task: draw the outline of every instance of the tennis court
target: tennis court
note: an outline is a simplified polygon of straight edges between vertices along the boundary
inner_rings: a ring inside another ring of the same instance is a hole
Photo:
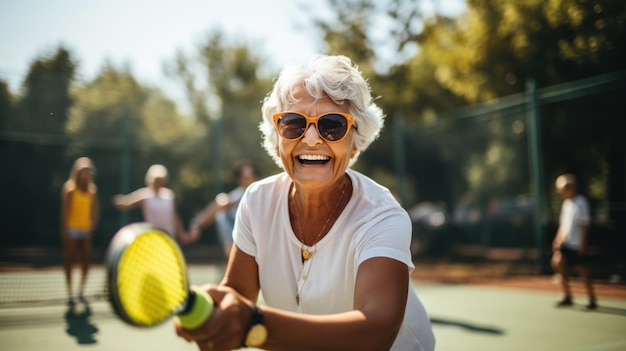
[[[626,349],[626,293],[615,296],[604,296],[599,288],[600,308],[595,311],[585,311],[582,307],[585,298],[580,294],[577,307],[559,309],[552,307],[557,295],[552,291],[488,284],[446,284],[415,280],[415,287],[431,315],[437,340],[437,351],[478,350],[484,351],[525,350],[615,351]],[[196,350],[195,345],[189,344],[176,336],[171,321],[152,329],[141,329],[125,325],[115,317],[103,295],[94,293],[103,284],[104,270],[102,266],[95,266],[90,279],[91,299],[89,311],[81,308],[71,313],[63,301],[40,303],[19,303],[0,306],[0,343],[2,350],[11,351],[92,349],[97,350]],[[47,269],[36,273],[25,271],[0,274],[0,285],[4,291],[12,279],[33,280],[32,285],[24,282],[23,286],[35,286],[39,283],[57,280],[58,294],[63,294],[63,278],[60,270]],[[223,265],[192,265],[189,270],[191,283],[218,282],[221,276]]]

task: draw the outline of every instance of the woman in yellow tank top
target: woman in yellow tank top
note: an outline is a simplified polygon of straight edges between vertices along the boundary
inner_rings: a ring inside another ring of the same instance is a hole
[[[92,235],[99,218],[99,206],[97,194],[97,188],[93,180],[95,168],[90,158],[80,157],[74,163],[68,179],[64,184],[61,193],[62,202],[61,219],[61,238],[64,250],[64,270],[68,295],[68,305],[73,306],[76,301],[72,292],[72,270],[75,257],[79,257],[81,269],[81,278],[78,297],[80,302],[87,303],[84,293],[85,285],[90,265],[92,240]]]

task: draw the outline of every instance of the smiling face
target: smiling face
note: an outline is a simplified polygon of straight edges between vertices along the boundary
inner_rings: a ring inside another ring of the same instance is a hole
[[[278,148],[278,152],[285,170],[297,185],[304,186],[308,188],[322,188],[331,186],[344,175],[350,160],[356,153],[353,138],[354,129],[350,129],[347,136],[339,142],[327,142],[319,136],[315,126],[311,124],[301,138],[296,140],[291,140],[280,137]],[[304,87],[300,86],[294,90],[294,96],[298,99],[297,103],[286,106],[285,110],[298,112],[310,116],[316,116],[329,112],[339,112],[350,113],[348,104],[340,105],[336,104],[326,96],[317,101],[307,93]]]

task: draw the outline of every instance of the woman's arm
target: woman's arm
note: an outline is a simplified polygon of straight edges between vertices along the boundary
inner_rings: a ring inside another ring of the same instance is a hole
[[[174,206],[173,211],[175,213],[173,213],[175,224],[176,235],[175,235],[178,241],[183,244],[187,244],[191,243],[195,241],[185,229],[182,221],[180,217],[176,208]]]
[[[234,200],[233,202],[229,194],[224,193],[220,193],[197,215],[192,220],[189,227],[190,229],[190,241],[197,241],[200,237],[204,228],[215,221],[217,214],[221,211],[225,211],[238,204]]]
[[[403,321],[407,298],[409,279],[408,268],[404,263],[388,258],[372,258],[362,263],[358,270],[355,287],[353,311],[333,315],[319,316],[285,314],[283,311],[261,308],[265,313],[265,321],[268,331],[269,337],[264,347],[274,350],[388,350],[392,345]]]
[[[113,203],[116,208],[123,211],[128,210],[135,208],[140,205],[145,198],[146,188],[140,188],[128,194],[124,195],[115,195],[113,198]]]
[[[247,254],[238,248],[237,245],[233,245],[226,271],[223,279],[220,285],[232,288],[249,300],[256,302],[258,298],[260,287],[258,268],[255,258]]]
[[[258,307],[264,312],[264,322],[268,331],[268,340],[262,345],[263,349],[274,350],[388,350],[393,343],[402,323],[407,299],[409,280],[408,267],[404,263],[388,258],[372,258],[362,263],[359,267],[356,281],[354,299],[354,309],[348,312],[329,315],[307,315],[288,312],[265,306]],[[234,248],[234,256],[229,265],[226,276],[220,287],[208,287],[207,291],[214,299],[218,308],[214,314],[205,325],[195,331],[187,331],[177,328],[180,336],[197,342],[201,350],[207,350],[206,344],[211,341],[214,350],[236,348],[240,346],[247,332],[251,317],[252,305],[258,295],[258,272],[254,258]]]

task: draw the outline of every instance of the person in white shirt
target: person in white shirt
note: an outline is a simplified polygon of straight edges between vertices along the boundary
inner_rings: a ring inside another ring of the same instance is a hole
[[[228,258],[232,249],[233,243],[233,239],[232,235],[237,208],[245,190],[250,184],[258,179],[258,171],[255,165],[248,161],[243,161],[236,166],[233,178],[237,179],[238,186],[228,193],[220,193],[197,215],[192,220],[190,226],[190,240],[196,241],[200,238],[203,229],[215,221],[225,257]]]
[[[113,204],[118,210],[125,211],[140,207],[142,212],[144,221],[152,224],[166,232],[181,243],[185,244],[191,241],[183,226],[175,207],[175,196],[173,191],[165,186],[168,178],[168,172],[165,166],[158,164],[153,164],[147,171],[145,177],[145,186],[125,195],[118,194],[113,197]]]
[[[576,178],[573,174],[563,174],[557,178],[555,185],[558,193],[563,197],[563,201],[560,213],[559,226],[553,244],[553,250],[552,265],[555,271],[560,274],[563,297],[557,302],[557,306],[573,306],[573,299],[569,281],[570,269],[574,268],[579,271],[586,287],[588,298],[587,309],[597,309],[597,301],[594,291],[587,258],[588,238],[589,234],[590,212],[588,203],[585,197],[578,193]]]
[[[411,283],[410,273],[414,266],[411,259],[410,245],[412,228],[410,218],[388,189],[350,167],[378,135],[383,125],[384,114],[374,102],[367,82],[348,57],[318,55],[307,65],[295,65],[284,68],[275,83],[273,90],[263,103],[261,128],[265,148],[284,172],[257,181],[247,188],[239,205],[233,233],[235,242],[223,280],[219,286],[204,286],[215,303],[215,311],[205,324],[195,330],[186,330],[176,321],[177,335],[197,343],[200,350],[232,350],[244,346],[272,350],[392,350],[432,351],[436,345],[431,322]],[[260,306],[255,305],[261,293],[264,303]]]

